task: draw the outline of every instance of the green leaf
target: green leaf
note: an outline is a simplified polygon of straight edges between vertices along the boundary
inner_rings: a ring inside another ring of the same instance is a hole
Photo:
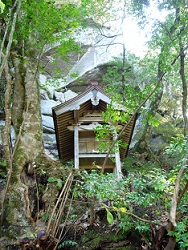
[[[0,0],[0,9],[1,13],[3,13],[5,6],[5,4]]]
[[[114,220],[112,213],[106,208],[107,214],[107,220],[109,224],[112,224]]]
[[[49,181],[51,183],[56,181],[56,179],[52,177],[49,177],[48,179],[48,183]]]
[[[127,209],[125,207],[121,207],[120,209],[119,207],[119,211],[123,213],[126,213]]]
[[[61,179],[57,179],[57,186],[60,190],[62,187],[62,180]]]
[[[57,184],[56,184],[59,189],[63,188],[62,187],[62,180],[59,178],[49,177],[48,180],[49,183],[57,182]]]
[[[6,161],[2,160],[0,160],[0,165],[5,168],[6,166]]]
[[[113,205],[113,209],[118,212],[126,213],[127,209],[124,207],[118,208],[114,206]]]

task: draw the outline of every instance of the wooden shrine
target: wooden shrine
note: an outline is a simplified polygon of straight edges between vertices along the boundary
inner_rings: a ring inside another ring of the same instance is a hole
[[[59,157],[62,162],[74,159],[74,165],[76,169],[82,168],[84,169],[101,168],[107,152],[99,152],[98,148],[100,142],[96,140],[94,129],[105,123],[102,117],[102,113],[106,110],[108,104],[110,104],[110,98],[97,83],[92,83],[84,92],[69,100],[59,105],[52,108],[54,122],[55,128],[57,145]],[[128,151],[128,147],[126,148],[120,148],[113,154],[111,154],[105,167],[105,171],[113,172],[119,175],[121,172],[121,163],[127,155]],[[121,140],[129,146],[135,124],[136,116],[134,116],[122,137]],[[111,140],[114,138],[109,138],[105,140]],[[125,124],[121,124],[122,127]]]

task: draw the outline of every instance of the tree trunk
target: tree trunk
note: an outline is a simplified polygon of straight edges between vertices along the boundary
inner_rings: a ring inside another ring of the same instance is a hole
[[[16,134],[20,133],[19,132],[20,127],[23,121],[23,116],[25,101],[25,82],[24,82],[26,78],[25,77],[26,72],[25,71],[24,63],[24,59],[18,55],[17,54],[16,52],[12,52],[11,54],[15,72],[14,81],[14,91],[13,95],[12,114],[12,120],[13,124]]]
[[[16,63],[20,70],[21,68],[22,76],[19,71],[17,67],[15,70],[16,75],[15,80],[14,96],[13,107],[13,125],[14,123],[17,131],[17,138],[14,147],[13,164],[11,173],[9,186],[7,195],[8,199],[8,204],[7,208],[6,219],[9,224],[16,226],[28,226],[32,220],[31,213],[31,206],[29,198],[27,182],[25,177],[25,173],[29,164],[34,162],[36,158],[43,153],[42,134],[42,125],[41,121],[39,87],[37,81],[35,72],[36,64],[32,62],[30,58],[25,58],[24,62],[22,66],[18,63],[18,59],[15,58]]]
[[[152,129],[152,125],[149,125],[147,121],[147,125],[146,123],[145,128],[142,132],[143,135],[142,136],[137,144],[136,148],[136,152],[137,151],[141,153],[142,153],[149,150],[148,142],[151,136]],[[163,88],[161,85],[161,87],[157,94],[156,95],[154,100],[153,100],[148,108],[148,110],[150,110],[152,116],[154,117],[158,108],[160,104],[163,93]],[[149,122],[149,119],[148,120]]]
[[[154,117],[159,106],[163,95],[163,87],[162,78],[164,74],[164,73],[161,69],[161,61],[159,61],[158,66],[158,81],[160,81],[160,83],[158,91],[156,95],[155,96],[154,100],[151,102],[149,108],[148,106],[148,110],[150,110],[151,115]],[[150,138],[152,129],[152,125],[148,125],[149,117],[146,117],[147,121],[145,126],[143,130],[142,131],[142,135],[138,142],[137,143],[135,147],[134,151],[138,151],[138,152],[142,153],[149,150],[148,142]]]
[[[187,86],[185,74],[185,53],[183,47],[181,47],[180,50],[180,73],[182,84],[182,109],[184,124],[184,136],[186,136],[188,132],[188,127],[187,110]]]

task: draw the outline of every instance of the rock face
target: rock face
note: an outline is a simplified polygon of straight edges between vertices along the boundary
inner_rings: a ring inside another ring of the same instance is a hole
[[[94,80],[100,83],[101,78],[100,73],[101,66],[105,65],[115,57],[120,57],[122,53],[122,46],[123,36],[121,35],[116,36],[108,29],[104,29],[102,35],[97,28],[89,27],[84,30],[77,30],[74,35],[76,43],[80,46],[80,50],[76,53],[72,52],[68,56],[68,60],[64,60],[57,55],[55,46],[56,46],[57,48],[58,44],[54,46],[54,48],[47,48],[42,58],[44,70],[48,81],[55,80],[59,83],[59,87],[62,88],[79,79],[84,85],[86,78],[90,82]],[[93,79],[86,77],[82,79],[85,74],[91,74],[92,71],[95,75]],[[97,77],[99,72],[99,78]],[[58,68],[58,73],[56,72]],[[78,81],[76,83],[78,86]],[[56,62],[56,64],[53,63]]]
[[[53,159],[58,159],[58,154],[57,150],[55,132],[54,128],[54,124],[52,114],[52,107],[53,107],[78,95],[70,90],[69,90],[64,93],[60,92],[54,90],[53,94],[52,96],[57,100],[50,99],[51,97],[47,90],[42,92],[41,107],[42,118],[43,132],[43,139],[45,151],[45,153]]]
[[[69,61],[64,61],[61,57],[56,57],[56,48],[47,48],[42,58],[43,64],[45,69],[45,73],[39,75],[39,82],[41,86],[41,107],[43,130],[43,136],[45,151],[49,156],[56,159],[58,156],[56,145],[54,126],[52,115],[52,107],[64,102],[76,96],[80,92],[84,91],[91,82],[96,81],[102,86],[102,75],[106,72],[108,63],[116,56],[120,56],[122,48],[122,45],[118,43],[123,37],[113,37],[109,30],[105,29],[105,35],[99,34],[98,30],[90,27],[83,31],[77,30],[75,37],[77,44],[80,44],[81,50],[78,54],[72,52],[68,57]],[[59,71],[58,75],[54,72],[58,69]],[[54,61],[58,63],[54,66]]]

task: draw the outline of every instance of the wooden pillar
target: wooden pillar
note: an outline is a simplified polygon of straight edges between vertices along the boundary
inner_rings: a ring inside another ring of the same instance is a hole
[[[120,179],[122,174],[121,169],[121,164],[120,155],[119,148],[115,150],[115,166],[116,166],[114,170],[114,173],[117,174],[118,179]],[[115,141],[117,137],[117,133],[114,131],[113,135],[114,139]]]
[[[79,135],[78,126],[77,123],[74,127],[74,163],[75,169],[79,169]]]
[[[115,161],[116,163],[115,172],[117,175],[118,179],[122,178],[121,177],[121,167],[120,154],[118,149],[115,153]]]

